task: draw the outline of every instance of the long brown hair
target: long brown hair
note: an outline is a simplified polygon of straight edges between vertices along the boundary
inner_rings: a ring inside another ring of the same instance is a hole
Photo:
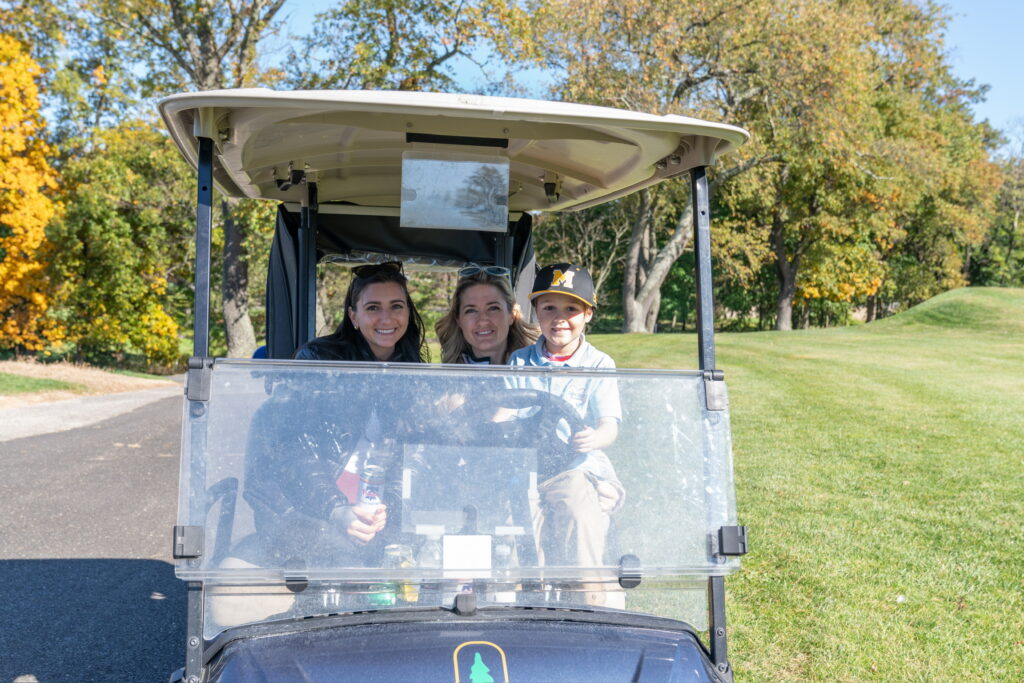
[[[534,343],[539,335],[539,328],[526,322],[515,299],[509,280],[505,277],[489,275],[483,271],[470,276],[462,277],[458,282],[447,312],[434,326],[441,346],[443,363],[462,363],[463,354],[472,352],[471,347],[464,337],[459,326],[459,310],[463,293],[470,287],[481,284],[492,285],[499,290],[506,305],[513,318],[509,331],[502,363],[506,363],[511,352]]]
[[[409,323],[406,331],[396,344],[394,353],[397,358],[408,361],[429,362],[429,353],[424,332],[424,325],[408,291],[407,279],[400,269],[382,268],[377,269],[366,277],[353,277],[345,297],[344,306],[344,318],[332,337],[340,342],[354,343],[357,338],[362,340],[363,336],[354,325],[351,319],[350,309],[354,309],[361,293],[371,284],[395,282],[400,285],[403,291],[409,311]]]

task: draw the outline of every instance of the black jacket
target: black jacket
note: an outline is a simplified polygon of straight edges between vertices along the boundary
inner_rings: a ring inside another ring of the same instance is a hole
[[[300,360],[362,361],[377,361],[364,337],[357,332],[355,337],[350,340],[345,340],[337,333],[314,339],[301,346],[294,354],[294,358]],[[387,362],[422,362],[415,353],[405,352],[397,347],[395,353]]]

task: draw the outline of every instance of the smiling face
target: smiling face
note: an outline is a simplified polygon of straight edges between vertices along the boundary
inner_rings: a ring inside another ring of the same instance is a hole
[[[409,324],[409,307],[403,287],[396,282],[383,282],[367,285],[359,295],[355,308],[350,307],[347,313],[353,325],[363,335],[375,357],[379,360],[387,360],[393,355],[395,346],[405,333]]]
[[[507,344],[509,329],[513,322],[513,314],[508,308],[503,294],[499,288],[493,285],[483,283],[467,287],[461,294],[458,311],[458,326],[464,338],[471,348],[475,357],[490,357],[492,365],[502,363]]]
[[[593,309],[583,303],[577,298],[565,294],[549,293],[535,298],[534,304],[538,322],[545,339],[545,346],[548,352],[554,355],[570,355],[578,349],[585,326],[593,317]]]

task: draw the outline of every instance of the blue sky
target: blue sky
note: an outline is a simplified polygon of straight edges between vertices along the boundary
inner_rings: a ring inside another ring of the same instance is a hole
[[[993,126],[1005,132],[1017,125],[1024,129],[1024,79],[1020,76],[1024,68],[1024,38],[1020,35],[1024,26],[1024,0],[938,0],[949,9],[951,19],[946,38],[946,47],[953,70],[960,78],[974,78],[976,82],[990,85],[986,101],[975,106],[975,114],[979,120],[987,118]],[[289,18],[291,33],[300,33],[315,13],[335,4],[333,0],[307,0],[285,4],[284,11]]]
[[[1024,2],[1019,0],[946,0],[952,19],[947,36],[947,47],[950,63],[956,74],[962,78],[975,78],[977,82],[991,85],[986,101],[977,105],[974,110],[978,119],[987,119],[998,129],[1008,132],[1015,124],[1024,126],[1024,80],[1021,75],[1024,65],[1024,42],[1021,32],[1024,27]]]

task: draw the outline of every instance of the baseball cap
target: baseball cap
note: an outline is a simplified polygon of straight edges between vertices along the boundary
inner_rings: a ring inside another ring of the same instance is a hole
[[[565,294],[577,298],[591,308],[596,306],[593,281],[590,274],[584,267],[568,263],[557,263],[542,268],[537,273],[529,299],[532,303],[538,296],[549,293]]]

